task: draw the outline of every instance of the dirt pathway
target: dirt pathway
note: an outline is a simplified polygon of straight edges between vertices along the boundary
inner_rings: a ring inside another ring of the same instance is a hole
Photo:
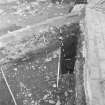
[[[85,80],[87,80],[86,85],[85,83],[86,87],[86,92],[88,96],[88,104],[91,105],[105,105],[105,100],[104,102],[105,96],[105,14],[102,14],[101,12],[94,10],[96,9],[90,8],[94,5],[92,4],[90,5],[88,5],[86,9],[86,17],[85,19],[87,32],[86,36],[87,44],[87,52],[86,57],[85,74]]]

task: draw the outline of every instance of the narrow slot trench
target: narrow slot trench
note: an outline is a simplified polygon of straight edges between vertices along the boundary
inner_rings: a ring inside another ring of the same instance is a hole
[[[63,74],[68,73],[68,72],[72,74],[74,72],[74,68],[76,59],[77,51],[78,37],[78,35],[76,33],[80,34],[81,33],[77,30],[75,30],[79,32],[76,32],[75,35],[70,38],[71,37],[66,38],[62,41],[61,52],[61,73]]]
[[[72,75],[74,79],[75,85],[74,84],[75,92],[75,105],[86,105],[86,100],[84,88],[84,83],[83,72],[84,74],[83,67],[85,62],[84,62],[85,60],[82,53],[83,48],[84,36],[80,28],[80,26],[81,25],[77,24],[79,27],[76,31],[75,29],[75,35],[72,39],[72,43],[71,44],[69,39],[67,39],[65,40],[64,45],[62,49],[63,50],[62,53],[63,53],[62,55],[61,68],[62,66],[61,70],[63,74],[68,73],[68,71],[70,75],[68,76],[71,76]],[[73,81],[68,81],[72,84]]]
[[[74,105],[86,105],[86,99],[84,89],[84,84],[83,71],[84,73],[83,68],[85,59],[84,58],[82,52],[83,48],[84,36],[81,30],[81,28],[79,24],[79,23],[75,24],[74,23],[74,32],[74,36],[66,38],[62,41],[61,54],[61,73],[62,77],[65,76],[67,80],[65,81],[68,81],[68,85],[70,89],[71,87],[72,86],[73,86],[75,92],[75,96],[72,100],[74,99],[74,102],[70,101],[69,104]],[[75,28],[75,27],[79,27],[77,28]],[[71,85],[72,83],[73,85]]]
[[[64,40],[64,42],[62,47],[61,62],[61,70],[62,74],[68,73],[68,72],[75,77],[75,95],[76,93],[75,101],[76,105],[86,105],[85,95],[84,88],[83,71],[84,59],[82,55],[82,50],[83,44],[82,44],[84,40],[84,37],[81,31],[80,32],[80,28],[79,26],[79,30],[75,30],[76,34],[75,35],[72,39],[72,43],[70,43],[70,39],[68,39]],[[69,82],[71,82],[70,80]]]

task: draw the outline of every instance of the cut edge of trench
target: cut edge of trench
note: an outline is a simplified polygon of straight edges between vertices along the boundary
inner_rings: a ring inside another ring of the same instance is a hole
[[[74,67],[75,73],[75,82],[76,80],[75,85],[75,97],[76,95],[75,103],[76,101],[75,105],[90,105],[88,99],[89,101],[89,97],[87,97],[87,92],[88,94],[86,87],[86,80],[87,82],[86,78],[83,77],[86,75],[87,75],[85,70],[86,70],[85,68],[86,64],[85,66],[86,54],[86,49],[85,34],[86,36],[85,27],[85,19],[82,19],[80,22],[80,27],[81,33],[78,37],[77,53],[77,58],[75,64],[75,69]]]

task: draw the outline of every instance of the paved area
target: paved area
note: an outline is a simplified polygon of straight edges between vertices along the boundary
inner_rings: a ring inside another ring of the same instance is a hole
[[[100,11],[94,10],[96,9],[91,8],[92,6],[93,5],[89,5],[88,7],[87,5],[86,12],[86,22],[85,20],[86,24],[87,34],[86,38],[87,42],[87,47],[86,62],[87,62],[85,66],[85,79],[87,80],[86,85],[85,83],[87,89],[86,91],[88,95],[88,104],[91,105],[105,105],[105,14],[104,14]]]

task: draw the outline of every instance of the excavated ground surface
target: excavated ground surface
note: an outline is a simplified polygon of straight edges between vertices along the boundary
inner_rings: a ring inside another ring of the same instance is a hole
[[[19,105],[33,105],[36,103],[40,105],[70,105],[68,104],[74,105],[75,103],[75,78],[74,73],[70,75],[68,74],[62,75],[60,80],[59,87],[60,88],[56,88],[57,71],[58,61],[58,50],[53,48],[55,46],[52,46],[53,52],[49,50],[48,52],[41,53],[34,56],[34,55],[29,57],[29,59],[26,59],[14,62],[3,65],[3,69],[4,71],[9,84],[10,85],[14,95],[18,104]],[[5,84],[5,82],[2,77],[1,80],[0,89],[1,95],[2,93],[5,94],[0,96],[0,101],[2,105],[8,105],[7,103],[14,105],[14,104],[11,97]],[[78,27],[76,30],[76,28],[78,24],[74,24],[73,27],[74,27],[72,31],[73,32],[75,33],[75,36],[79,36],[79,32]],[[69,49],[73,51],[75,50],[73,49]],[[75,43],[77,43],[76,41]],[[66,35],[66,32],[65,33]],[[5,101],[6,100],[8,101]]]
[[[1,65],[6,76],[8,82],[15,97],[16,101],[18,105],[74,105],[76,104],[75,99],[76,94],[75,87],[76,82],[75,79],[75,73],[69,74],[67,74],[60,76],[59,88],[57,88],[56,83],[57,78],[58,58],[59,53],[58,48],[60,46],[56,46],[56,44],[53,45],[47,48],[43,52],[35,54],[36,55],[32,54],[32,53],[27,56],[25,56],[26,58],[19,59],[3,65]],[[32,25],[36,20],[36,19],[30,22],[26,21],[29,19],[35,18],[29,15],[28,15],[19,22],[15,21],[15,19],[14,18],[13,23],[11,26],[11,22],[9,23],[0,19],[0,23],[1,21],[3,25],[0,27],[1,31],[0,31],[2,36],[5,32],[12,30],[15,30],[14,25],[14,23],[17,28],[15,29],[18,29],[27,25]],[[10,94],[3,78],[1,72],[0,73],[0,105],[14,105],[12,98]],[[67,36],[69,35],[73,35],[69,38],[71,38],[71,42],[75,40],[72,39],[75,37],[79,37],[80,33],[79,25],[78,23],[72,25],[72,29],[70,30],[67,29],[71,27],[67,26],[63,30],[63,34],[61,34]],[[7,15],[2,16],[4,17],[0,16],[3,20],[3,17],[7,18],[9,16]],[[24,21],[23,21],[27,16],[28,18],[24,23]],[[78,50],[76,49],[71,49],[71,48],[67,50]],[[39,17],[38,20],[36,23],[39,21],[40,21]],[[20,18],[22,17],[20,16],[19,16]],[[46,20],[48,18],[47,16]],[[77,43],[76,41],[75,44]]]

